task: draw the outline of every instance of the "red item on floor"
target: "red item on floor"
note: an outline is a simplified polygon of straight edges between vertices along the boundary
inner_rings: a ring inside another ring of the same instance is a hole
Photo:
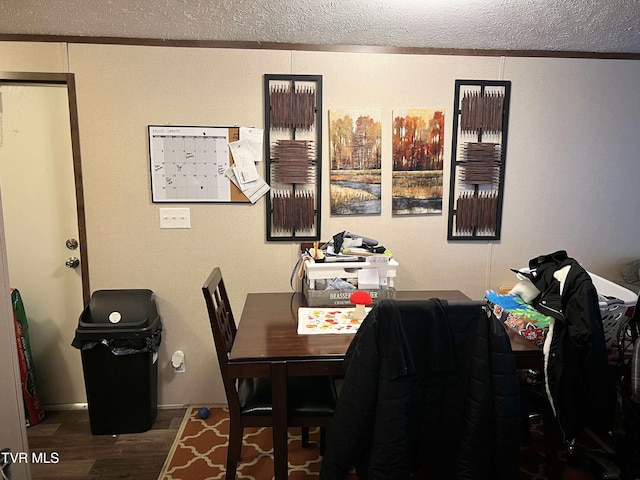
[[[44,409],[40,399],[35,379],[35,375],[29,339],[27,318],[20,293],[17,289],[11,289],[11,297],[13,309],[18,356],[25,412],[25,419],[27,427],[38,424],[45,416]]]

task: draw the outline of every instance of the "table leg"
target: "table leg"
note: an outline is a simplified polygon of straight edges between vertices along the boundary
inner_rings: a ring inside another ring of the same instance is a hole
[[[286,480],[288,477],[288,441],[287,437],[288,433],[287,404],[287,365],[286,361],[273,361],[271,365],[272,389],[273,426],[274,470],[276,480]]]

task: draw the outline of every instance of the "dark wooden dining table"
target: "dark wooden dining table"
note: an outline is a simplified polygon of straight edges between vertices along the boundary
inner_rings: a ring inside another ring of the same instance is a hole
[[[248,293],[233,346],[229,354],[230,372],[233,377],[272,377],[274,471],[276,480],[288,479],[287,406],[286,384],[289,376],[344,375],[343,360],[354,334],[327,334],[301,335],[297,334],[298,308],[308,306],[301,292],[291,293]],[[517,334],[510,336],[518,367],[527,368],[541,361],[541,350]],[[398,291],[395,296],[399,300],[414,300],[436,298],[451,301],[471,300],[459,290],[427,290],[422,291]]]

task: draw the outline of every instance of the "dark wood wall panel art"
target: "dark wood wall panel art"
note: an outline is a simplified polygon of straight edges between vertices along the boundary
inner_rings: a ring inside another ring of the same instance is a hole
[[[511,85],[511,81],[456,80],[455,87],[453,135],[451,161],[448,228],[448,240],[475,240],[480,241],[499,240],[501,232],[503,196],[505,173],[509,106]]]
[[[267,197],[266,208],[267,241],[314,241],[320,239],[321,208],[321,165],[322,153],[321,149],[322,131],[322,75],[285,75],[265,74],[264,79],[265,117],[265,179],[272,189]]]

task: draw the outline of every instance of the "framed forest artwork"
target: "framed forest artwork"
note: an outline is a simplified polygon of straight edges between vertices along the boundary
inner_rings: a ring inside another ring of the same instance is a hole
[[[443,178],[444,125],[444,109],[408,109],[393,111],[392,153],[393,163],[392,186],[392,213],[396,215],[419,214],[442,214]]]
[[[381,114],[379,110],[371,109],[338,109],[329,111],[329,148],[330,170],[330,206],[332,215],[379,215],[381,211]]]

